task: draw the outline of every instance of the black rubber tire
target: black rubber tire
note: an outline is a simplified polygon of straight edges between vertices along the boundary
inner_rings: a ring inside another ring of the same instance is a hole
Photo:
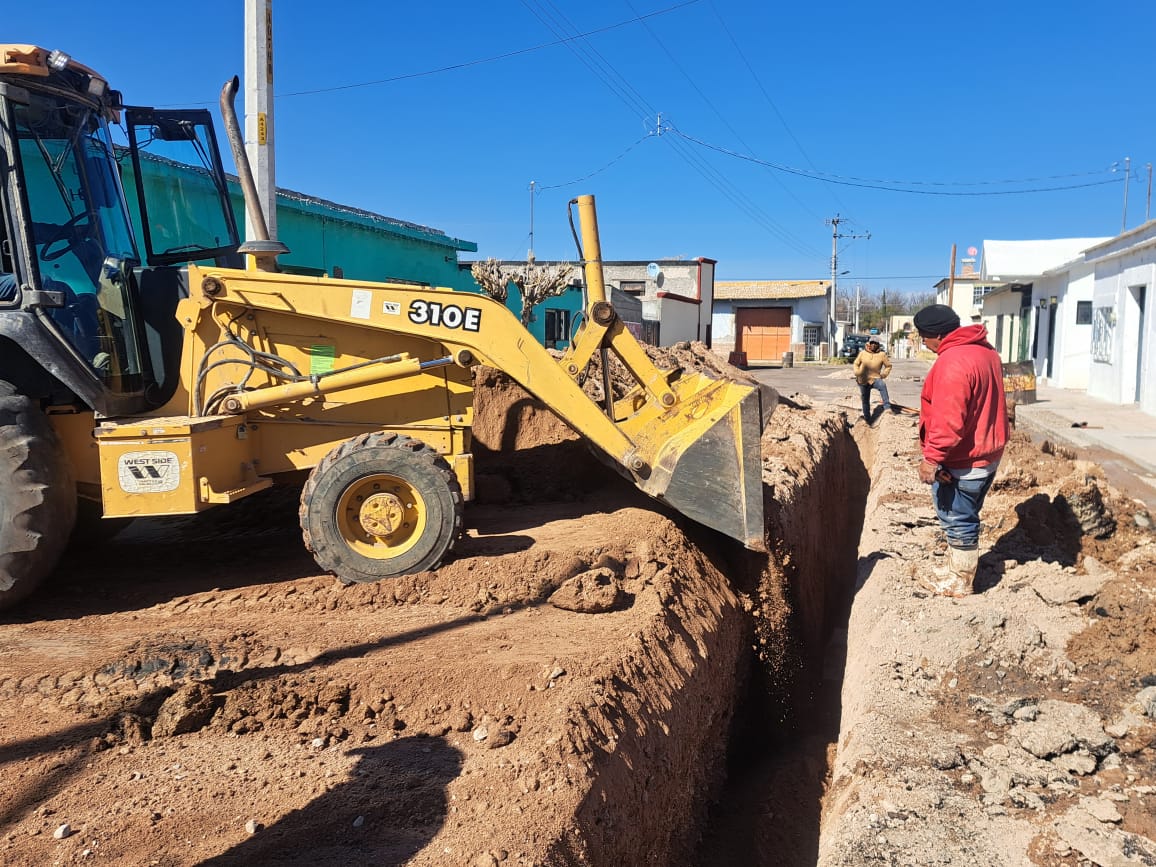
[[[345,583],[369,582],[437,568],[462,533],[463,498],[460,485],[450,466],[435,450],[418,440],[394,434],[370,433],[348,440],[329,453],[313,470],[302,491],[299,515],[305,544],[321,567],[332,572]],[[397,556],[365,556],[343,533],[338,512],[343,496],[360,482],[375,475],[386,475],[401,480],[421,497],[425,523],[416,539],[409,540]]]
[[[31,594],[52,571],[66,547],[75,522],[77,505],[75,486],[68,461],[60,442],[47,418],[33,401],[19,393],[8,383],[0,382],[0,609],[8,608]]]

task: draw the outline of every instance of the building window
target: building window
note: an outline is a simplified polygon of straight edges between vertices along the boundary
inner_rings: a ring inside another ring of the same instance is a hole
[[[993,287],[991,286],[985,286],[975,285],[973,288],[973,306],[981,306],[984,296],[992,291]]]
[[[1093,362],[1111,363],[1114,343],[1115,314],[1113,307],[1099,307],[1094,309],[1092,321],[1092,342],[1091,353]]]
[[[1076,324],[1092,324],[1093,318],[1092,301],[1078,301],[1076,311]]]
[[[619,289],[624,292],[631,295],[643,295],[645,291],[645,281],[621,281]]]
[[[545,311],[544,340],[546,348],[556,348],[559,343],[568,343],[571,323],[571,311],[566,309],[547,308]]]

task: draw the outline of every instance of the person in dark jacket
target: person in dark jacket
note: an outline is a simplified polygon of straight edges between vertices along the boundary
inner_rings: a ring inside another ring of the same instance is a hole
[[[949,306],[937,304],[926,307],[915,314],[914,323],[925,345],[939,356],[924,381],[921,394],[920,439],[923,457],[917,471],[921,481],[932,486],[933,503],[949,545],[949,569],[931,576],[921,576],[921,584],[938,594],[958,597],[971,594],[979,556],[980,512],[999,465],[1009,434],[1009,429],[1000,356],[988,342],[986,328],[981,324],[962,326],[957,314]]]

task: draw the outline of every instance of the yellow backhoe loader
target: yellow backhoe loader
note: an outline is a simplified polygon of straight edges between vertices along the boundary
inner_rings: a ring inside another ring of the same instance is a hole
[[[0,46],[0,547],[0,608],[24,598],[53,570],[78,520],[190,514],[240,500],[275,483],[306,478],[299,511],[304,540],[319,564],[346,582],[372,581],[438,566],[461,533],[464,503],[473,499],[471,366],[485,363],[511,376],[613,461],[641,490],[754,549],[764,547],[759,440],[775,394],[741,382],[657,369],[606,301],[593,197],[578,198],[586,313],[570,349],[557,361],[503,305],[485,296],[429,286],[293,275],[277,270],[278,243],[264,237],[240,244],[209,112],[129,108],[98,74],[62,53],[28,45]],[[580,385],[595,354],[617,356],[637,383],[624,397],[595,403]],[[232,110],[236,79],[222,92],[222,107],[250,212],[260,215]],[[144,256],[139,251],[125,190],[139,200]],[[194,168],[168,187],[156,181],[173,165]],[[124,123],[127,149],[114,148],[108,124]]]

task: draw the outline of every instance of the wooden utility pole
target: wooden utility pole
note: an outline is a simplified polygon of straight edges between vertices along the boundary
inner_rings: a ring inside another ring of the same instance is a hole
[[[244,76],[245,96],[245,135],[246,149],[263,213],[267,224],[269,240],[277,240],[277,226],[274,139],[273,70],[272,0],[245,0],[244,36],[245,40]],[[250,239],[259,237],[248,215],[246,221],[246,237]]]

